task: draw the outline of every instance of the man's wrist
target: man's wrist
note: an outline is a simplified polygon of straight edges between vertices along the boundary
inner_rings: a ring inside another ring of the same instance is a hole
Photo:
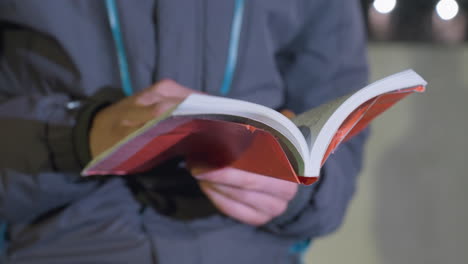
[[[79,164],[80,169],[84,167],[89,162],[92,160],[90,145],[90,130],[94,119],[97,113],[104,108],[121,99],[124,96],[120,90],[108,88],[102,90],[90,98],[80,106],[77,112],[76,125],[73,130],[73,143],[74,153]]]

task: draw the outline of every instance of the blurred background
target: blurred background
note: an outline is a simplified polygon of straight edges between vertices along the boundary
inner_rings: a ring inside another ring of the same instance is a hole
[[[371,67],[371,81],[408,68],[413,68],[429,82],[426,94],[410,96],[374,122],[372,135],[367,146],[367,157],[365,161],[365,169],[361,175],[356,195],[348,212],[344,225],[333,235],[316,240],[306,256],[306,263],[346,264],[413,264],[468,263],[468,75],[468,0],[367,0],[362,2],[369,34],[369,59]]]

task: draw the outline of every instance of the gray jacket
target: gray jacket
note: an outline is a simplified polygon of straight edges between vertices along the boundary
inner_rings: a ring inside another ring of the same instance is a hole
[[[167,183],[185,173],[172,169],[155,170],[152,175],[153,181],[143,174],[133,178],[111,177],[83,180],[79,175],[80,169],[89,158],[87,154],[86,132],[93,114],[101,107],[122,97],[116,54],[104,7],[104,1],[92,0],[0,0],[0,218],[8,224],[8,246],[1,263],[294,263],[299,258],[292,248],[296,243],[332,232],[339,226],[354,191],[356,176],[361,168],[363,134],[342,146],[325,164],[319,183],[309,187],[302,187],[284,214],[262,227],[257,228],[239,223],[213,210],[207,200],[190,186],[184,190]],[[358,0],[252,0],[246,2],[237,67],[229,97],[253,101],[276,109],[287,108],[299,112],[364,86],[367,80],[365,41]],[[225,67],[234,5],[234,1],[220,0],[191,1],[187,0],[118,0],[118,4],[133,85],[138,91],[163,78],[169,78],[191,88],[218,95]],[[167,211],[167,206],[154,205],[161,197],[170,202],[171,210]],[[71,101],[80,101],[83,107],[76,109],[67,107]]]

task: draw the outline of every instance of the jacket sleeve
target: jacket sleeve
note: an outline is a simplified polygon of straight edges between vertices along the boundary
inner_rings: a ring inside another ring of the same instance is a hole
[[[331,99],[338,97],[365,86],[367,78],[366,42],[359,3],[354,0],[321,0],[319,1],[304,1],[304,9],[308,18],[307,23],[300,34],[288,50],[283,54],[286,59],[279,64],[283,66],[284,77],[287,88],[287,108],[300,112],[321,104]],[[319,182],[311,186],[300,186],[298,194],[290,203],[286,212],[265,226],[265,230],[281,235],[305,239],[324,235],[337,229],[343,220],[346,210],[355,190],[356,178],[360,171],[363,155],[363,146],[367,130],[341,146],[328,160],[322,169]]]
[[[0,219],[16,223],[28,222],[53,209],[61,207],[82,196],[94,188],[99,183],[95,181],[83,180],[79,175],[80,170],[89,157],[87,138],[87,133],[93,113],[104,103],[100,101],[87,101],[78,111],[70,108],[71,98],[64,94],[32,95],[8,96],[0,91],[0,121],[2,129],[0,129],[0,199]]]
[[[94,189],[100,182],[80,179],[79,173],[82,166],[89,158],[87,135],[90,123],[95,112],[107,102],[101,95],[94,97],[77,96],[80,91],[69,83],[61,82],[50,76],[70,76],[70,72],[59,64],[55,64],[45,56],[46,52],[39,55],[21,39],[17,37],[16,31],[8,35],[1,30],[0,57],[0,215],[0,220],[12,223],[27,223],[47,212],[65,205]],[[76,107],[76,99],[81,99],[81,107]]]

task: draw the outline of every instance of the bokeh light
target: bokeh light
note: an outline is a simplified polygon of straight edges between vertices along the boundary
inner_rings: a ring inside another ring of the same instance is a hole
[[[378,11],[379,13],[386,14],[391,12],[395,9],[397,1],[396,0],[376,0],[373,2],[373,6],[377,12]]]
[[[457,15],[459,11],[459,6],[456,0],[441,0],[437,3],[436,7],[436,11],[439,17],[444,20],[450,20],[457,16]]]

